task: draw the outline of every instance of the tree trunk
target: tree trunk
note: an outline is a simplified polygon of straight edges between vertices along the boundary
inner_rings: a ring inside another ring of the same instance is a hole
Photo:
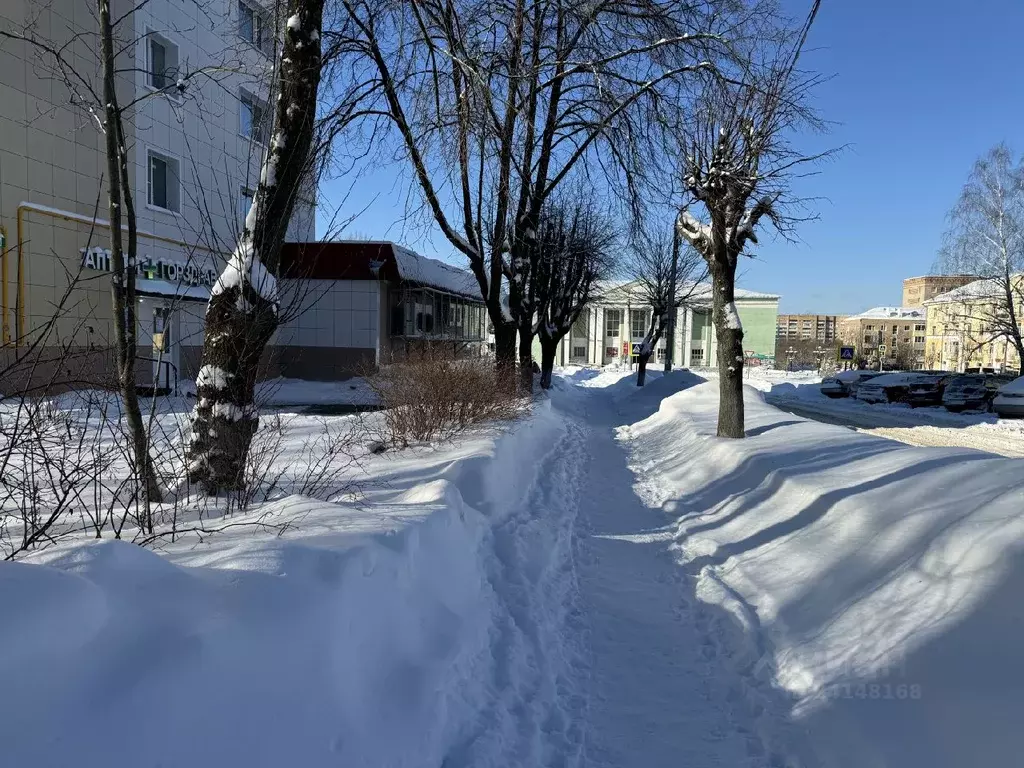
[[[509,391],[514,391],[515,386],[516,336],[516,330],[514,325],[507,322],[494,323],[495,353],[496,370],[500,380],[508,387]]]
[[[519,372],[520,375],[519,382],[520,391],[528,395],[533,392],[533,364],[534,366],[532,347],[533,336],[531,327],[525,329],[521,327],[519,330],[518,340]]]
[[[743,366],[743,331],[738,319],[735,306],[735,266],[718,263],[711,267],[713,300],[713,319],[715,324],[718,349],[718,365],[720,380],[720,399],[717,435],[721,437],[736,438],[745,438],[742,370]]]
[[[637,356],[637,365],[638,365],[636,386],[643,387],[646,381],[646,371],[647,365],[652,355],[648,352]]]
[[[540,386],[544,389],[550,389],[552,385],[552,377],[554,364],[558,346],[560,339],[546,336],[542,334],[540,338],[541,348],[541,369]]]
[[[276,279],[281,248],[298,193],[309,169],[316,115],[316,102],[321,70],[320,38],[324,0],[286,0],[285,25],[277,76],[278,93],[273,133],[254,198],[236,249],[214,288],[207,311],[202,366],[197,377],[197,403],[192,420],[192,439],[189,449],[189,480],[210,494],[242,488],[248,450],[259,423],[253,400],[262,353],[278,324],[279,299]]]
[[[116,93],[114,43],[109,0],[98,0],[101,37],[101,56],[103,71],[105,150],[107,163],[112,278],[111,290],[118,382],[131,442],[134,470],[142,488],[144,512],[139,522],[148,532],[152,532],[151,502],[160,502],[161,495],[149,451],[149,447],[136,389],[135,366],[137,347],[136,333],[135,272],[137,241],[135,213],[127,178],[127,157],[121,116]],[[128,220],[128,257],[126,261],[122,241],[122,201],[126,202],[125,209]]]

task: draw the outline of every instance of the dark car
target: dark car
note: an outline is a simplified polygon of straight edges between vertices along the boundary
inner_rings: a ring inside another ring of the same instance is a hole
[[[954,377],[947,382],[942,398],[942,403],[950,412],[958,412],[966,410],[988,410],[999,388],[1013,380],[1014,376],[990,374],[967,374]]]
[[[909,403],[911,407],[938,406],[942,404],[944,392],[947,382],[953,378],[953,373],[936,373],[925,375],[909,385],[905,398],[905,402]]]

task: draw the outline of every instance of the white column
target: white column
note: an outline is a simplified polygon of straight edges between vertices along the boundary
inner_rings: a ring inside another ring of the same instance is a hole
[[[688,369],[691,365],[691,345],[693,314],[692,308],[688,307],[685,310],[685,316],[683,331],[679,334],[682,345],[682,355],[680,359],[683,361],[683,365]]]

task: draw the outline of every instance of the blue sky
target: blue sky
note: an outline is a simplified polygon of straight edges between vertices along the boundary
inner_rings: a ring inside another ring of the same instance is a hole
[[[928,273],[936,256],[946,217],[976,157],[1004,139],[1018,150],[1024,148],[1024,105],[1020,76],[1020,32],[1024,27],[1024,2],[1013,0],[825,0],[811,37],[806,65],[833,77],[816,92],[815,102],[823,118],[834,123],[830,134],[800,139],[809,149],[847,146],[841,154],[821,166],[816,176],[798,181],[794,192],[815,199],[810,205],[819,218],[800,225],[797,244],[764,236],[755,258],[741,265],[741,286],[780,294],[782,312],[850,313],[900,301],[902,278]],[[348,215],[360,211],[349,231],[403,242],[429,255],[459,263],[450,246],[427,224],[402,223],[405,202],[401,181],[395,182],[396,166],[361,177],[342,209]],[[325,204],[335,207],[352,179],[330,182],[321,189]],[[784,0],[796,15],[809,5],[803,0]]]

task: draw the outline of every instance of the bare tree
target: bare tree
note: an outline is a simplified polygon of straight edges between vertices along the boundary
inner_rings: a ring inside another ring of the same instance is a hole
[[[979,334],[982,343],[1006,340],[1016,349],[1019,359],[1024,361],[1024,335],[1020,326],[1024,319],[1024,159],[1016,158],[1008,146],[1000,143],[976,162],[954,208],[950,212],[948,226],[937,266],[943,273],[978,275],[979,281],[957,290],[963,294],[962,300],[950,305],[946,312],[957,311],[956,323],[981,330]]]
[[[331,100],[340,119],[349,123],[357,116],[373,121],[372,135],[379,125],[395,127],[400,138],[399,155],[408,161],[431,217],[452,245],[468,259],[493,325],[499,369],[510,367],[515,358],[517,328],[520,333],[520,364],[529,367],[533,308],[529,299],[530,253],[544,204],[564,183],[588,171],[605,186],[634,191],[636,179],[649,165],[650,153],[645,151],[648,109],[660,99],[675,98],[688,74],[711,67],[720,38],[717,19],[723,2],[697,4],[640,0],[595,3],[582,0],[514,0],[505,4],[487,0],[342,0],[344,14],[330,34],[331,56],[338,56]]]
[[[188,478],[209,493],[241,488],[247,451],[259,424],[253,397],[261,355],[279,323],[279,296],[277,282],[280,252],[297,197],[310,168],[321,67],[321,43],[323,0],[286,0],[282,46],[275,76],[277,95],[274,126],[258,184],[237,245],[215,285],[208,308],[201,368],[197,376],[197,403],[192,420],[192,438],[189,451]]]
[[[637,386],[645,386],[646,367],[660,339],[672,327],[679,309],[685,305],[707,273],[701,255],[694,249],[682,243],[678,226],[673,226],[672,236],[640,235],[633,244],[628,268],[637,290],[652,310],[651,320],[638,354]]]
[[[695,101],[693,117],[681,124],[680,160],[688,201],[696,209],[696,215],[685,207],[678,220],[678,232],[706,260],[712,281],[712,316],[716,331],[720,380],[720,400],[717,435],[742,439],[745,435],[742,380],[743,356],[743,329],[734,301],[737,264],[749,243],[757,243],[756,231],[766,216],[782,233],[794,222],[782,211],[789,182],[796,168],[822,156],[807,156],[792,148],[790,140],[797,127],[821,125],[807,105],[809,91],[819,80],[796,69],[804,45],[821,3],[815,0],[803,27],[788,34],[783,31],[778,38],[766,37],[749,53],[737,76],[710,76]]]
[[[541,213],[536,238],[531,241],[530,261],[531,265],[530,296],[534,304],[533,329],[525,338],[532,338],[533,332],[539,337],[541,348],[541,387],[550,388],[557,346],[573,326],[586,306],[594,299],[597,282],[610,274],[614,265],[613,247],[616,240],[616,233],[609,220],[597,213],[592,202],[582,197],[575,197],[573,203],[555,202],[547,204]]]

